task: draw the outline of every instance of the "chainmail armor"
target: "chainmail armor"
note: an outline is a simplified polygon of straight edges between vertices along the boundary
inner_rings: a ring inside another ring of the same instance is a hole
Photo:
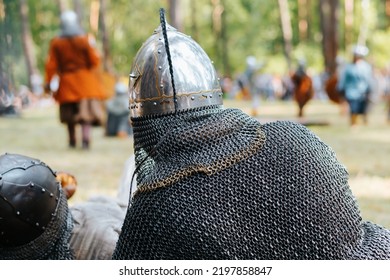
[[[140,164],[145,159],[137,175],[139,187],[137,191],[144,191],[170,185],[192,174],[200,172],[211,175],[255,153],[265,141],[264,135],[256,121],[244,116],[240,121],[233,122],[238,113],[234,111],[224,111],[218,106],[212,106],[207,109],[193,109],[190,114],[174,114],[160,118],[139,118],[133,125],[134,133],[138,135],[135,139],[136,163]],[[146,129],[144,127],[162,127],[167,133],[162,137],[158,130]],[[210,150],[214,151],[212,156],[203,152],[206,144]],[[232,142],[241,144],[232,150],[230,146]],[[157,145],[160,140],[174,145]],[[181,152],[177,153],[178,148]],[[153,156],[147,157],[148,154]],[[155,134],[151,134],[153,130]]]
[[[368,222],[363,222],[355,199],[348,185],[348,174],[344,166],[337,160],[334,152],[316,136],[303,126],[292,122],[275,122],[262,125],[239,110],[214,107],[201,110],[193,110],[156,118],[145,117],[133,119],[138,190],[131,201],[113,257],[115,259],[390,259],[390,231]]]

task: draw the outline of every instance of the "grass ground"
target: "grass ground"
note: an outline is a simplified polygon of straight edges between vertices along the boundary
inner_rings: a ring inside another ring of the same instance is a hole
[[[370,220],[390,228],[390,125],[386,123],[386,113],[384,104],[376,104],[370,113],[369,124],[352,129],[348,126],[348,115],[342,115],[339,107],[326,101],[311,101],[305,109],[305,119],[299,120],[295,117],[297,109],[294,103],[288,102],[267,102],[262,103],[259,110],[259,121],[264,122],[283,119],[303,122],[326,143],[334,149],[338,158],[347,168],[350,174],[350,185],[358,201],[364,219]],[[57,115],[57,107],[53,105],[33,107],[23,111],[19,118],[0,118],[0,154],[5,152],[25,154],[40,159],[57,171],[66,171],[76,175],[79,187],[74,197],[70,201],[70,205],[82,201],[95,194],[115,195],[121,178],[125,161],[133,152],[132,138],[111,138],[104,136],[104,129],[100,127],[93,129],[92,146],[89,151],[78,149],[72,150],[68,149],[67,144],[65,127],[59,123]],[[237,107],[251,114],[251,102],[227,100],[224,107]]]

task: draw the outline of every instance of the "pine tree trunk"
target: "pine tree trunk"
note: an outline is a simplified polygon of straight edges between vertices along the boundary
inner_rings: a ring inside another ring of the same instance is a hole
[[[284,52],[286,59],[289,72],[291,69],[291,61],[292,39],[292,33],[291,20],[287,0],[278,0],[280,16],[282,30],[284,42]]]
[[[331,75],[336,72],[337,66],[336,59],[338,47],[338,35],[337,31],[338,21],[338,16],[337,12],[338,8],[338,0],[320,0],[320,15],[322,34],[322,46],[325,68],[326,72]]]
[[[222,53],[223,74],[226,77],[232,77],[231,72],[230,65],[228,57],[229,57],[228,52],[228,40],[226,32],[227,31],[226,20],[226,9],[224,9],[221,16],[221,33]],[[222,1],[223,6],[224,4],[223,0]]]
[[[196,41],[197,41],[199,36],[198,35],[198,26],[196,17],[197,11],[197,7],[196,0],[190,0],[191,8],[191,24],[192,38]]]
[[[308,35],[308,0],[298,0],[298,10],[299,24],[298,22],[299,36],[300,40],[303,41],[307,39]]]
[[[345,0],[344,7],[345,11],[344,26],[345,24],[344,31],[345,34],[344,39],[344,44],[345,50],[353,41],[353,33],[354,11],[354,0]]]
[[[169,6],[170,22],[171,20],[170,25],[171,25],[177,29],[178,31],[183,32],[183,19],[180,12],[180,0],[169,0]]]
[[[110,50],[110,43],[108,34],[106,26],[105,16],[106,6],[106,0],[100,0],[100,9],[99,13],[100,23],[100,28],[102,36],[103,54],[103,67],[104,71],[109,73],[113,73],[113,69]]]
[[[385,7],[387,22],[387,28],[389,28],[390,26],[390,0],[386,0],[385,3]]]
[[[26,0],[20,0],[20,14],[21,18],[22,38],[22,42],[26,63],[27,67],[28,81],[28,86],[32,92],[38,91],[39,85],[35,84],[39,81],[39,71],[38,71],[35,57],[34,52],[34,47],[29,21],[29,12],[28,5]]]
[[[74,10],[78,17],[79,23],[82,25],[80,26],[84,26],[83,23],[82,19],[84,18],[84,13],[82,5],[80,1],[81,0],[73,0],[73,4]]]
[[[59,9],[60,15],[66,10],[65,1],[66,0],[57,0],[57,4]]]

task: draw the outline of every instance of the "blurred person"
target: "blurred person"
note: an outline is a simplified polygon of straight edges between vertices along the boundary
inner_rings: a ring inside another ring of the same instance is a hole
[[[294,83],[293,83],[291,78],[292,74],[292,71],[291,73],[287,73],[282,76],[282,83],[284,91],[283,92],[281,99],[285,101],[288,101],[292,99],[294,90]]]
[[[357,125],[358,117],[363,116],[363,122],[367,125],[367,113],[368,105],[373,86],[373,74],[371,65],[364,59],[367,55],[369,51],[368,48],[362,45],[356,45],[353,50],[353,59],[352,63],[348,64],[340,74],[339,80],[337,84],[337,89],[342,93],[349,105],[350,123],[352,127]]]
[[[357,203],[348,184],[348,171],[337,159],[334,151],[303,125],[294,122],[282,121],[263,124],[238,109],[223,109],[222,93],[216,72],[210,59],[201,47],[194,40],[166,24],[163,9],[160,13],[161,24],[139,49],[131,68],[129,86],[129,104],[133,131],[137,188],[132,197],[112,259],[204,259],[390,259],[390,230],[362,220]]]
[[[123,83],[118,82],[115,86],[115,96],[108,100],[106,103],[107,118],[106,125],[106,136],[128,137],[129,134],[131,134],[131,128],[129,120],[128,95],[127,97],[127,86]]]
[[[98,78],[96,70],[100,63],[99,56],[82,29],[79,25],[76,13],[72,11],[66,11],[61,14],[61,30],[60,35],[51,40],[49,52],[46,62],[45,67],[46,74],[45,79],[45,91],[50,92],[50,83],[57,74],[59,79],[58,89],[54,94],[54,98],[59,104],[60,122],[67,124],[68,136],[68,143],[70,148],[74,148],[77,146],[76,133],[76,125],[81,123],[81,132],[82,148],[87,150],[90,146],[91,138],[91,125],[102,125],[104,117],[104,108],[102,108],[101,100],[105,97],[104,88],[102,82]]]
[[[335,72],[328,76],[325,83],[325,90],[328,96],[331,101],[337,104],[340,104],[344,102],[345,98],[343,95],[343,93],[339,91],[338,87],[337,87],[340,75],[344,72],[344,69],[346,64],[343,58],[338,56],[336,59],[337,68]]]
[[[0,158],[0,260],[68,260],[72,259],[93,260],[111,259],[121,228],[125,216],[131,189],[129,176],[123,174],[118,191],[117,197],[98,195],[91,197],[86,201],[69,206],[67,201],[74,193],[77,182],[74,176],[65,172],[55,172],[41,160],[18,154],[2,154]],[[126,171],[133,172],[134,160],[131,156],[126,163]]]
[[[302,118],[304,114],[303,111],[304,106],[312,99],[314,95],[313,84],[311,77],[307,74],[306,69],[306,63],[304,59],[299,60],[297,69],[292,75],[291,79],[294,85],[294,89],[293,94],[294,98],[298,105],[298,117]]]
[[[248,56],[246,59],[246,67],[245,71],[242,76],[243,90],[245,93],[246,91],[246,96],[252,100],[252,110],[251,114],[256,117],[257,116],[259,112],[260,100],[261,96],[256,84],[256,72],[262,67],[261,63],[257,62],[257,59],[253,56]]]
[[[344,71],[346,63],[342,57],[336,57],[337,68],[335,72],[328,77],[327,78],[325,82],[325,90],[330,101],[331,101],[340,106],[340,114],[343,115],[347,114],[348,110],[348,104],[345,98],[344,93],[345,92],[340,91],[339,87],[338,86],[339,80],[341,75]]]

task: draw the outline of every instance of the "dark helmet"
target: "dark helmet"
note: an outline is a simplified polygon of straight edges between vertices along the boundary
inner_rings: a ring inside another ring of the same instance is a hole
[[[213,105],[222,105],[222,92],[217,74],[211,60],[202,48],[191,37],[179,32],[171,26],[166,23],[166,34],[168,39],[172,69],[170,68],[162,26],[160,26],[154,31],[153,35],[146,40],[138,52],[133,62],[130,74],[129,87],[129,104],[131,117],[138,117],[154,115],[163,115],[178,111],[183,111],[189,109]],[[172,85],[171,73],[173,73],[175,89],[176,89],[176,107],[174,103],[174,89]]]
[[[43,233],[50,222],[56,214],[61,193],[60,190],[60,185],[56,179],[55,173],[45,164],[39,160],[25,156],[14,154],[5,154],[0,156],[0,246],[5,247],[13,247],[25,244],[35,239]]]

